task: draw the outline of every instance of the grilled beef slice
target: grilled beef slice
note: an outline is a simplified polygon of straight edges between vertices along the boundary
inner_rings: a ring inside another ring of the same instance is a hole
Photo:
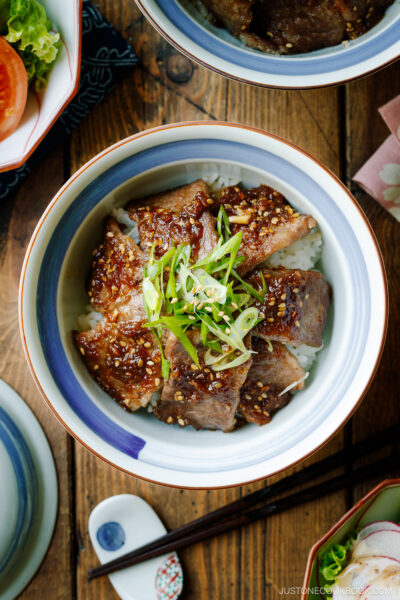
[[[240,38],[248,46],[267,52],[282,54],[297,54],[335,45],[343,41],[355,38],[373,27],[382,17],[386,8],[393,3],[393,0],[226,0],[203,0],[203,3],[213,16],[235,36]]]
[[[141,248],[147,255],[151,247],[155,242],[155,256],[160,257],[173,245],[190,243],[192,248],[192,257],[196,260],[203,258],[212,252],[218,241],[215,225],[215,220],[208,209],[214,203],[208,193],[208,188],[205,182],[201,179],[195,182],[164,193],[137,200],[128,207],[129,217],[138,224]]]
[[[240,274],[246,273],[262,262],[273,253],[288,246],[308,234],[317,224],[312,216],[299,214],[280,193],[265,185],[260,185],[259,187],[248,190],[235,186],[224,188],[219,195],[216,204],[222,204],[229,218],[231,233],[233,235],[240,231],[242,232],[242,243],[238,253],[246,258],[238,269]]]
[[[255,304],[265,317],[256,327],[252,333],[267,340],[273,340],[297,346],[303,344],[318,347],[322,345],[322,334],[325,326],[330,298],[330,287],[323,274],[316,271],[306,271],[285,269],[281,267],[277,269],[261,269],[268,289],[264,301]],[[259,270],[248,275],[248,281],[257,289],[262,290],[262,282]]]
[[[117,222],[111,218],[107,218],[105,222],[103,243],[93,252],[92,270],[88,282],[88,293],[93,309],[102,313],[111,312],[130,302],[133,296],[141,293],[141,284],[143,277],[143,266],[147,263],[147,258],[131,238],[123,234]]]
[[[152,334],[146,329],[141,327],[142,323],[129,321],[112,322],[104,318],[97,326],[88,331],[73,333],[75,342],[89,371],[93,377],[107,393],[115,399],[128,411],[134,411],[148,404],[154,392],[158,391],[162,387],[160,351]]]
[[[254,337],[251,342],[254,350],[253,361],[248,373],[247,378],[240,392],[240,402],[238,411],[247,421],[263,425],[271,421],[272,414],[287,404],[291,398],[291,391],[281,395],[286,388],[294,383],[299,381],[305,376],[305,372],[295,357],[288,351],[284,345],[274,341],[271,352],[268,344],[260,338]],[[304,381],[301,381],[292,391],[304,389]]]
[[[236,422],[235,416],[239,402],[240,390],[246,378],[251,363],[251,359],[239,367],[218,372],[204,366],[204,356],[206,349],[201,343],[199,331],[188,331],[187,335],[198,352],[201,369],[197,367],[179,341],[174,335],[170,334],[165,347],[165,356],[170,361],[171,367],[170,377],[164,386],[160,400],[154,409],[155,416],[169,424],[176,423],[182,427],[190,425],[198,429],[207,429],[228,431],[232,430]]]

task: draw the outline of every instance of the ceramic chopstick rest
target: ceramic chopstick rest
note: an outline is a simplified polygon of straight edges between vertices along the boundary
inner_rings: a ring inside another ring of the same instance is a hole
[[[156,512],[142,499],[133,495],[123,494],[110,497],[96,506],[89,517],[89,535],[98,558],[102,564],[127,553],[157,538],[167,532]],[[181,565],[177,554],[173,552],[164,555],[114,573],[109,576],[111,583],[122,600],[175,600],[180,596],[183,586],[183,577]]]

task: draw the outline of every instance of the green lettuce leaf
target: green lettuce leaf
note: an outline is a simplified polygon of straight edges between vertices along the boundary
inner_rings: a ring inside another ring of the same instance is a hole
[[[350,554],[354,541],[354,537],[350,537],[345,544],[333,544],[325,553],[322,557],[319,569],[324,581],[328,584],[324,586],[328,595],[326,596],[327,600],[333,597],[329,593],[337,578],[347,565],[350,559]]]
[[[32,83],[36,90],[40,91],[46,87],[48,74],[57,56],[60,46],[60,34],[51,31],[52,27],[51,21],[47,17],[44,7],[36,0],[0,0],[0,25],[5,35],[6,40],[18,51],[26,67],[29,83]],[[6,26],[2,23],[7,17]]]

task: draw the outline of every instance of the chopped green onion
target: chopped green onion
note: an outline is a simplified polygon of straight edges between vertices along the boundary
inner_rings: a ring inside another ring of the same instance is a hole
[[[203,346],[207,346],[206,357],[215,370],[221,370],[241,365],[251,357],[252,351],[247,349],[243,340],[246,335],[260,320],[258,310],[250,305],[255,297],[258,301],[263,301],[267,288],[264,277],[261,273],[262,291],[258,291],[240,277],[235,270],[246,258],[237,255],[242,242],[242,231],[230,237],[229,219],[222,206],[218,214],[217,227],[219,237],[217,245],[209,255],[196,263],[191,264],[191,245],[183,244],[171,248],[158,260],[154,259],[155,245],[151,247],[149,264],[144,269],[143,292],[143,300],[148,322],[142,325],[151,329],[156,337],[160,346],[162,375],[165,379],[169,376],[170,366],[163,353],[161,338],[163,328],[169,329],[178,339],[195,363],[199,366],[198,354],[186,331],[194,327],[199,328]],[[164,273],[168,269],[168,279],[165,283]],[[224,345],[228,345],[228,350],[223,350]]]
[[[245,352],[247,351],[242,339],[235,330],[228,326],[229,333],[226,333],[226,329],[222,329],[219,325],[213,322],[209,316],[204,314],[200,317],[207,325],[209,330],[218,338],[233,348]]]
[[[308,378],[309,374],[309,372],[306,372],[304,376],[300,379],[287,386],[284,390],[282,390],[278,396],[279,397],[284,395],[292,389],[294,388]]]
[[[223,238],[225,242],[228,241],[231,231],[230,233],[229,219],[225,210],[221,204],[219,211],[217,219],[217,230],[219,238]]]
[[[212,263],[207,267],[205,267],[207,271],[208,272],[212,274],[225,270],[228,266],[230,262],[230,258],[229,256],[217,263]],[[243,256],[236,256],[233,266],[233,268],[237,268],[239,266],[245,261],[245,257]]]
[[[145,303],[148,307],[150,311],[155,311],[157,307],[159,299],[159,294],[156,289],[155,286],[149,278],[145,277],[143,281],[142,287],[143,291],[143,296]]]
[[[181,344],[185,349],[196,365],[200,367],[197,351],[190,341],[188,337],[185,333],[183,327],[187,325],[191,324],[191,320],[185,317],[179,317],[175,316],[173,317],[164,317],[160,318],[157,322],[153,322],[147,323],[142,326],[147,327],[152,327],[160,325],[164,325],[166,327],[177,337]]]
[[[205,364],[212,367],[214,371],[220,371],[232,368],[239,366],[251,358],[251,354],[250,350],[230,360],[227,359],[235,352],[234,350],[219,356],[214,355],[208,350],[205,355]]]
[[[249,331],[254,327],[257,321],[259,315],[259,311],[254,307],[249,307],[240,314],[235,321],[232,326],[242,338],[246,336]]]
[[[258,291],[252,286],[243,280],[237,273],[233,268],[231,272],[231,273],[242,285],[244,288],[246,290],[254,297],[260,302],[263,302],[265,298],[265,293],[261,293]]]
[[[216,364],[212,367],[214,371],[220,371],[237,367],[241,365],[249,360],[251,356],[251,352],[249,351],[247,352],[242,354],[237,357],[231,361],[227,363],[218,363]]]
[[[161,338],[159,334],[157,333],[155,329],[153,329],[153,332],[157,340],[159,346],[161,357],[161,372],[163,379],[167,380],[169,377],[170,368],[170,364],[169,362],[165,357],[162,344]]]
[[[170,262],[171,258],[175,255],[176,251],[173,247],[157,261],[150,263],[147,270],[148,276],[152,282],[158,276],[166,265]]]
[[[210,262],[219,260],[226,255],[231,253],[236,247],[236,246],[240,246],[242,239],[242,232],[240,231],[231,238],[226,242],[220,246],[216,248],[213,252],[206,257],[200,261],[196,263],[195,268],[206,266]]]

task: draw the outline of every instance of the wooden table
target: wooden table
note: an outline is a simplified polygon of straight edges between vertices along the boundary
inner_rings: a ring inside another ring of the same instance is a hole
[[[132,0],[102,0],[96,3],[102,12],[131,43],[141,58],[141,63],[74,132],[68,144],[58,147],[29,178],[19,190],[0,204],[0,374],[32,407],[47,433],[57,463],[60,494],[58,521],[50,549],[38,573],[22,595],[23,599],[72,599],[99,600],[117,598],[107,578],[87,584],[86,571],[97,562],[88,537],[87,526],[89,513],[98,502],[113,494],[132,493],[143,497],[154,507],[168,528],[173,528],[265,484],[260,483],[240,488],[217,491],[191,491],[172,489],[147,483],[121,473],[96,458],[68,435],[52,414],[35,387],[24,358],[18,329],[17,306],[19,275],[27,243],[42,212],[60,186],[84,163],[107,146],[135,132],[162,124],[184,120],[226,120],[252,125],[286,137],[320,159],[350,186],[367,214],[379,240],[387,268],[391,298],[389,330],[384,354],[376,377],[363,403],[346,427],[307,463],[314,461],[399,419],[400,240],[398,223],[376,203],[351,183],[351,176],[387,136],[387,130],[377,112],[378,107],[400,92],[400,62],[373,76],[343,87],[309,91],[284,91],[260,89],[229,81],[192,63],[166,43],[144,19]],[[375,481],[288,512],[181,552],[185,581],[183,599],[188,600],[269,600],[287,596],[298,599],[309,548]]]

